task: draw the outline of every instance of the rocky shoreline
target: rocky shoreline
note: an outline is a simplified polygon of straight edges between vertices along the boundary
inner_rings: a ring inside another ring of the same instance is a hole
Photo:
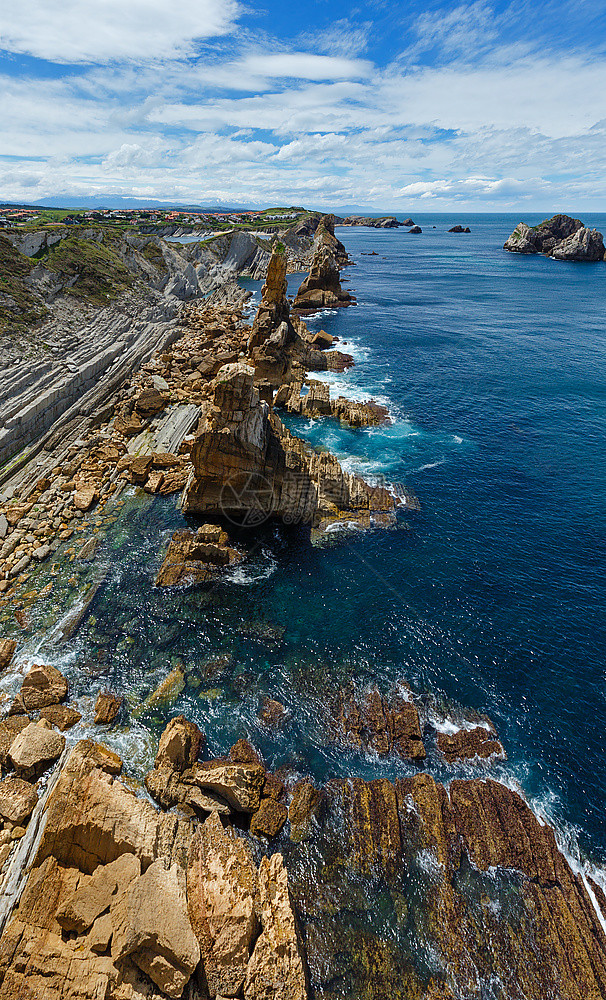
[[[557,260],[573,262],[600,262],[606,260],[606,251],[602,234],[595,229],[590,229],[584,226],[581,220],[559,214],[532,227],[520,222],[504,245],[504,249],[510,252],[524,254],[543,254]]]
[[[473,997],[582,1000],[606,997],[606,898],[597,882],[574,869],[557,845],[554,831],[537,818],[519,793],[502,782],[506,752],[490,719],[469,711],[454,719],[403,680],[391,690],[347,680],[331,693],[318,685],[315,723],[323,741],[344,758],[364,760],[365,776],[319,782],[290,764],[270,772],[250,739],[240,738],[222,758],[209,754],[204,733],[182,714],[171,717],[157,741],[154,763],[141,784],[118,755],[98,741],[78,738],[82,707],[69,701],[69,682],[55,666],[22,658],[20,639],[0,638],[0,671],[25,674],[0,723],[0,881],[0,995],[8,1000],[138,1000],[142,998],[281,1000],[390,997],[451,1000]],[[309,272],[291,306],[285,278],[295,259],[280,239],[260,261],[256,249],[243,266],[266,271],[261,303],[251,325],[245,316],[245,294],[232,279],[243,265],[238,246],[231,245],[237,268],[203,264],[203,247],[177,253],[172,280],[193,268],[189,294],[134,288],[94,314],[78,343],[96,342],[87,381],[85,357],[74,382],[54,380],[35,353],[13,388],[19,431],[6,445],[17,449],[2,470],[0,516],[0,610],[27,633],[29,610],[53,592],[35,589],[43,567],[95,559],[97,540],[129,488],[151,497],[173,496],[191,525],[174,532],[155,580],[156,588],[204,587],[247,558],[246,542],[265,521],[299,526],[316,542],[342,524],[362,529],[393,527],[400,509],[416,509],[417,500],[346,473],[331,453],[315,451],[285,427],[280,411],[366,427],[390,420],[384,406],[331,398],[328,386],[309,373],[346,370],[352,361],[323,330],[312,335],[300,315],[330,305],[356,304],[339,277],[349,258],[326,216],[306,249]],[[96,696],[94,725],[110,730],[127,713],[122,691],[108,688]],[[259,705],[259,723],[267,731],[289,731],[297,715],[272,694]],[[184,668],[176,663],[143,707],[166,704],[186,685]],[[76,634],[96,593],[94,582],[68,619],[56,624],[63,642]],[[115,349],[121,336],[126,342],[104,366],[98,354]],[[393,761],[398,777],[387,779],[380,762]],[[46,401],[28,421],[26,410],[42,397]],[[208,667],[209,677],[222,675],[219,663]]]

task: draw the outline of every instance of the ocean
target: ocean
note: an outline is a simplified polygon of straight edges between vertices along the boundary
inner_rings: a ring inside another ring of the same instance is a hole
[[[168,717],[181,711],[204,729],[211,755],[224,753],[241,735],[252,739],[272,769],[282,768],[323,781],[341,776],[386,777],[415,773],[412,763],[345,752],[325,739],[318,710],[348,678],[383,689],[405,680],[423,699],[430,717],[461,721],[469,708],[491,716],[508,756],[490,772],[522,791],[538,813],[554,823],[567,853],[602,867],[606,852],[604,733],[606,729],[606,574],[606,264],[572,264],[506,253],[501,248],[519,216],[420,215],[421,236],[400,230],[337,229],[356,265],[342,274],[358,305],[310,317],[307,325],[333,333],[357,364],[345,373],[328,377],[335,393],[385,402],[394,420],[387,427],[347,430],[328,419],[287,418],[291,430],[338,455],[345,467],[374,481],[402,484],[419,498],[420,511],[404,511],[395,529],[335,534],[330,545],[313,547],[303,527],[270,523],[238,537],[250,556],[213,587],[160,593],[151,588],[167,539],[184,522],[173,497],[143,500],[132,492],[103,544],[104,581],[80,630],[67,647],[48,647],[47,638],[36,640],[39,648],[69,676],[74,697],[92,700],[99,685],[126,691],[132,723],[107,737],[139,777],[150,767],[157,735]],[[168,708],[146,707],[146,697],[175,665],[186,665],[187,685]],[[280,700],[292,714],[287,726],[269,731],[257,718],[259,701],[265,694]],[[441,780],[479,772],[468,765],[447,769],[429,737],[427,769]],[[585,223],[606,231],[606,216],[582,216]],[[457,221],[471,226],[471,234],[447,233]],[[262,283],[244,281],[256,302]],[[301,281],[297,274],[288,278],[291,293]]]

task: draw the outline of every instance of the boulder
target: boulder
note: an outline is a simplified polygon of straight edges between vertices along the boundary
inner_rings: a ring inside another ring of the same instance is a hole
[[[18,775],[28,780],[34,780],[41,776],[61,755],[65,747],[65,737],[51,728],[49,723],[43,721],[38,723],[31,723],[20,732],[13,741],[9,753],[9,758]]]
[[[12,660],[15,651],[17,647],[17,643],[13,640],[3,639],[0,642],[0,672],[2,672],[8,668]]]
[[[23,826],[29,819],[38,800],[36,789],[32,784],[17,777],[8,776],[0,784],[0,817],[15,825]]]
[[[168,405],[170,398],[168,394],[155,388],[141,390],[135,401],[134,408],[137,414],[144,420],[162,411]]]
[[[113,723],[117,717],[124,701],[123,697],[117,695],[111,692],[99,692],[95,704],[95,709],[94,724],[99,725]]]
[[[78,510],[85,512],[89,511],[99,500],[99,494],[95,487],[90,485],[81,485],[76,488],[73,500],[74,507]]]
[[[248,813],[256,812],[260,804],[260,796],[265,780],[266,773],[265,768],[257,764],[240,764],[224,763],[211,761],[206,763],[199,763],[194,770],[194,783],[204,791],[211,791],[217,794],[229,804],[236,811]]]
[[[71,707],[63,705],[49,705],[40,710],[40,717],[45,719],[55,727],[63,732],[71,728],[79,722],[82,717],[81,713]]]
[[[233,763],[265,765],[260,755],[248,740],[241,738],[231,748],[228,755],[229,760]]]
[[[161,735],[155,762],[157,768],[168,764],[172,769],[181,771],[194,766],[199,759],[205,744],[205,737],[197,725],[181,715],[171,719]]]
[[[249,846],[229,828],[224,830],[215,812],[197,830],[192,841],[187,872],[188,907],[192,926],[199,943],[204,973],[210,996],[234,996],[239,993],[245,980],[249,959],[258,930],[259,889],[257,873]]]
[[[53,665],[41,665],[35,664],[29,671],[24,680],[17,700],[26,712],[39,710],[48,706],[63,702],[67,696],[68,690],[68,683],[64,676]]]
[[[250,832],[257,837],[262,837],[271,838],[276,837],[283,827],[288,817],[288,810],[286,806],[272,797],[268,797],[262,799],[258,810],[252,815],[250,825]]]
[[[10,715],[6,718],[0,720],[0,765],[4,768],[9,767],[9,754],[12,744],[19,733],[30,724],[30,718],[26,715]]]
[[[262,932],[257,941],[248,966],[243,993],[245,1000],[305,1000],[308,996],[308,978],[305,956],[298,926],[288,887],[288,879],[281,855],[277,854],[270,859],[262,858],[259,871],[259,880]]]
[[[416,225],[414,225],[408,232],[411,234],[421,234],[422,230],[420,226]]]
[[[167,867],[163,858],[153,862],[143,875],[135,879],[119,893],[111,908],[113,931],[111,946],[112,959],[116,964],[128,956],[168,997],[180,998],[200,959],[200,948],[189,921],[185,887],[185,873],[176,862]]]

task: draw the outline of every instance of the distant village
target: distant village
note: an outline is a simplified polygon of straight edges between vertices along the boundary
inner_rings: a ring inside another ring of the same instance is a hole
[[[5,207],[0,210],[0,227],[26,227],[33,224],[44,225],[51,223],[74,226],[91,223],[122,226],[126,228],[159,227],[172,225],[204,228],[219,229],[231,226],[277,224],[292,221],[304,213],[304,209],[277,210],[250,210],[234,212],[206,212],[201,210],[155,209],[99,209],[74,212],[68,211],[19,207]]]

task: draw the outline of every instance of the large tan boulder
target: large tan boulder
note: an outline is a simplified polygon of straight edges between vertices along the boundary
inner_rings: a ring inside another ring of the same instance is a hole
[[[262,932],[256,943],[248,968],[244,991],[244,1000],[304,1000],[308,995],[308,979],[304,952],[293,906],[288,887],[288,879],[281,855],[275,854],[271,859],[263,858],[259,870]]]
[[[247,967],[258,927],[257,911],[259,903],[258,875],[248,845],[229,828],[224,830],[218,816],[215,812],[197,830],[192,842],[187,875],[188,905],[192,926],[199,942],[206,981],[211,996],[233,997],[239,993],[246,977]]]
[[[39,710],[47,706],[63,702],[67,696],[68,690],[68,683],[64,676],[53,665],[42,665],[34,664],[24,679],[18,698],[26,712]]]
[[[251,813],[256,812],[259,807],[261,790],[264,784],[266,775],[265,768],[257,764],[239,764],[225,763],[212,761],[212,762],[198,764],[195,770],[195,783],[203,790],[209,790],[219,795],[236,811]]]
[[[46,720],[39,723],[31,723],[17,735],[10,748],[9,757],[18,775],[26,779],[34,780],[41,776],[61,755],[65,747],[65,737],[50,727]]]
[[[197,762],[205,742],[205,737],[197,725],[181,715],[171,719],[161,735],[155,762],[157,768],[165,765],[177,770],[182,770],[193,767]]]
[[[9,776],[0,783],[0,818],[22,827],[30,817],[38,799],[36,789],[32,784],[17,777]]]
[[[112,960],[117,963],[128,956],[169,998],[180,998],[200,959],[200,948],[189,921],[185,888],[185,872],[175,863],[166,868],[163,858],[153,863],[141,877],[134,880],[118,897],[111,907],[113,933],[111,945]]]

